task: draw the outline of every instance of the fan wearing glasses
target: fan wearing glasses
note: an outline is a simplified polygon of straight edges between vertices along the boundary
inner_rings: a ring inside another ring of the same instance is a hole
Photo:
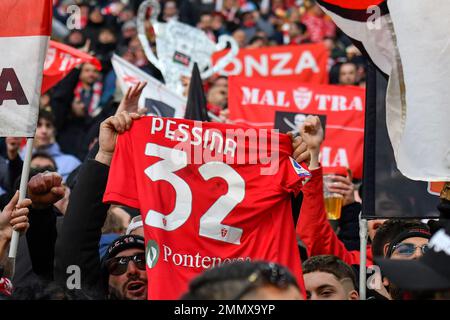
[[[372,243],[372,251],[374,257],[380,257],[397,260],[412,260],[419,259],[428,249],[428,244],[431,234],[428,226],[418,220],[389,219],[378,229]],[[389,293],[391,299],[398,300],[403,296],[402,292],[391,283],[384,277],[383,284]]]
[[[133,300],[143,300],[147,299],[147,281],[144,238],[137,235],[124,235],[113,241],[107,250],[102,260],[102,269],[105,282],[108,284],[108,299]]]
[[[431,234],[428,226],[418,220],[412,220],[390,219],[380,226],[373,240],[373,244],[372,248],[374,256],[395,259],[418,259],[426,252],[428,243],[431,236]]]

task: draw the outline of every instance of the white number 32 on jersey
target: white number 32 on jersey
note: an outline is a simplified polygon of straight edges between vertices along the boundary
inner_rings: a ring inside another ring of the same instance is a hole
[[[154,182],[161,181],[165,181],[171,184],[175,191],[176,195],[175,205],[173,211],[167,214],[151,210],[147,214],[145,221],[147,225],[163,229],[167,231],[172,231],[182,226],[190,217],[192,210],[192,192],[187,182],[174,173],[187,166],[187,156],[186,152],[166,147],[151,143],[147,143],[145,153],[146,155],[158,157],[163,159],[148,167],[144,173]],[[222,224],[222,222],[230,213],[245,197],[245,181],[232,167],[227,164],[222,162],[213,161],[201,165],[198,170],[201,176],[206,180],[216,177],[224,179],[228,185],[228,192],[217,199],[214,203],[201,217],[200,222],[199,235],[205,237],[234,244],[239,244],[243,231],[242,229]]]

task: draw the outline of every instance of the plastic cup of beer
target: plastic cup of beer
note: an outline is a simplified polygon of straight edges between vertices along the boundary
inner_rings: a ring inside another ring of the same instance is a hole
[[[334,182],[334,177],[337,175],[347,176],[347,169],[344,167],[336,167],[324,169],[323,186],[325,208],[327,215],[328,220],[340,220],[343,203],[343,195],[338,193],[334,193],[329,190],[329,186]]]

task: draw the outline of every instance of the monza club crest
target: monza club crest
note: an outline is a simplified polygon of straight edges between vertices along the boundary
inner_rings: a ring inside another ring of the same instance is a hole
[[[313,94],[313,92],[307,88],[303,87],[299,87],[299,88],[293,90],[293,98],[296,105],[298,109],[303,110],[307,108],[311,102]]]

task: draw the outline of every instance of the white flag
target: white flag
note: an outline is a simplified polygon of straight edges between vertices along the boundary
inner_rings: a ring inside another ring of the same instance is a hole
[[[414,180],[433,181],[450,181],[450,106],[448,93],[450,86],[450,21],[448,17],[450,10],[450,1],[446,0],[425,1],[421,0],[362,0],[358,1],[338,0],[317,0],[322,8],[347,35],[361,44],[363,50],[372,60],[377,67],[389,77],[386,101],[386,118],[388,130],[398,169],[407,177]]]
[[[0,13],[1,17],[0,26],[0,136],[34,137],[37,121],[43,69],[49,38],[51,33],[52,11],[52,0],[31,1],[27,0],[0,0]]]
[[[143,91],[139,103],[139,108],[146,108],[150,114],[154,114],[158,116],[165,117],[183,118],[186,107],[186,99],[173,92],[162,83],[122,58],[116,55],[112,56],[112,64],[120,84],[122,92],[126,92],[129,87],[134,85],[138,82],[146,81],[147,85]]]

